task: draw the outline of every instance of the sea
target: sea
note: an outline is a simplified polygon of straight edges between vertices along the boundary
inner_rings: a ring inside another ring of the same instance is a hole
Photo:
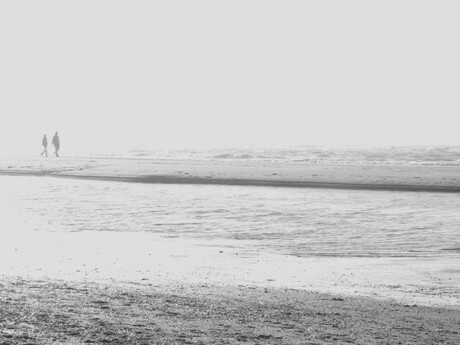
[[[31,176],[0,176],[0,184],[2,208],[24,221],[28,228],[35,231],[60,232],[142,232],[168,238],[197,239],[211,246],[215,243],[249,252],[257,251],[297,257],[460,257],[460,196],[456,193],[349,190],[237,186],[140,184],[123,182],[78,180]],[[287,162],[375,165],[430,165],[460,167],[460,148],[449,146],[438,147],[329,148],[312,147],[277,149],[164,150],[156,151],[137,149],[112,156],[120,158],[159,159],[186,159],[206,161],[232,160],[249,162],[268,161],[283,164]]]
[[[418,165],[431,166],[460,166],[460,146],[427,146],[416,145],[412,146],[377,146],[373,147],[365,146],[290,146],[282,148],[270,148],[262,147],[240,148],[196,149],[155,149],[135,148],[116,153],[104,153],[103,156],[110,156],[131,158],[162,159],[209,160],[222,160],[254,162],[294,163],[321,164],[381,165],[410,166]]]

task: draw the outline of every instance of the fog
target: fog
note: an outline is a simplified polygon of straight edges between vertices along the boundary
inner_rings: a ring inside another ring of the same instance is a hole
[[[291,2],[257,1],[214,2],[210,1],[178,1],[158,2],[142,1],[14,2],[0,2],[0,60],[1,124],[0,153],[40,153],[43,133],[51,138],[56,130],[61,134],[61,153],[113,152],[138,147],[149,149],[166,148],[313,145],[460,145],[456,119],[460,110],[460,68],[458,2],[390,1],[379,3],[365,1]]]

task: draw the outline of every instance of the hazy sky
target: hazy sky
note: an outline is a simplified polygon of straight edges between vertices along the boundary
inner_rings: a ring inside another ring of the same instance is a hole
[[[188,147],[257,146],[375,144],[460,144],[460,47],[460,1],[190,1],[80,1],[0,1],[0,76],[1,152],[19,149],[33,153],[40,150],[41,136],[60,131],[63,152],[106,151],[134,147]]]

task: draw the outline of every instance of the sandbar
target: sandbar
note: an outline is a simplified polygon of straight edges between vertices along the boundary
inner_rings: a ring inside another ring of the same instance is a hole
[[[421,165],[411,166],[326,164],[255,162],[219,160],[190,160],[121,158],[105,157],[77,157],[55,158],[21,157],[0,160],[0,174],[9,175],[30,175],[132,182],[149,183],[234,185],[247,186],[277,187],[356,189],[426,192],[460,192],[460,172],[457,166],[425,166]]]

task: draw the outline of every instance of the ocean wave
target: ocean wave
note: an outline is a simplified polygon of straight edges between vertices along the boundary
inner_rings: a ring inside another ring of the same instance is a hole
[[[324,147],[311,147],[284,149],[263,148],[231,149],[171,150],[144,150],[138,149],[129,151],[127,156],[135,158],[158,159],[174,159],[228,161],[242,161],[292,163],[345,165],[380,165],[403,166],[460,166],[460,147],[454,146],[437,146],[431,147],[416,146],[412,147],[378,147],[374,148],[364,147],[340,147],[336,148]]]

